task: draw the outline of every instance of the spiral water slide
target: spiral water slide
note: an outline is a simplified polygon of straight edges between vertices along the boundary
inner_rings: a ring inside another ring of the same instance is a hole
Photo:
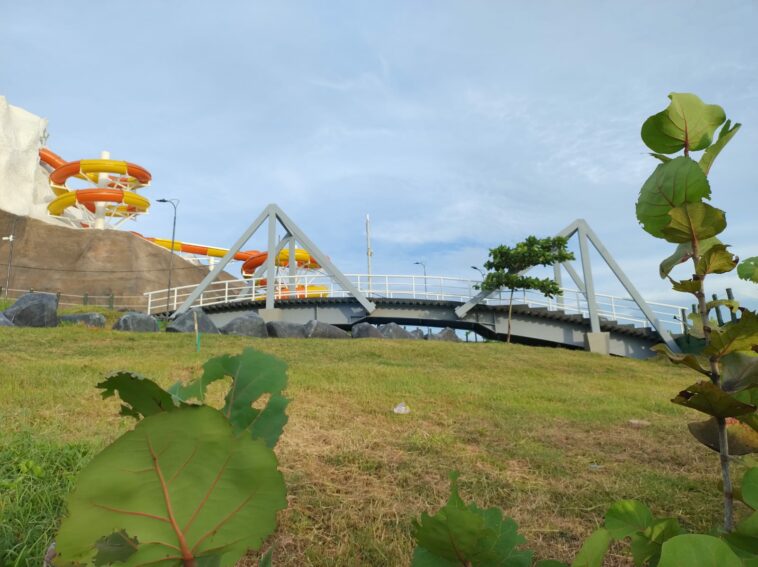
[[[50,187],[55,196],[48,206],[48,213],[61,219],[69,208],[79,210],[80,216],[65,219],[84,228],[104,229],[107,220],[115,219],[119,222],[147,212],[151,202],[136,191],[150,184],[151,175],[145,168],[129,162],[112,160],[106,151],[99,159],[89,159],[69,162],[47,148],[42,148],[39,153],[40,163],[48,171]],[[134,234],[167,249],[187,254],[221,258],[227,254],[227,249],[143,236],[135,231]],[[325,297],[328,289],[321,285],[291,285],[277,286],[277,297],[282,298]],[[234,259],[243,262],[241,271],[243,278],[252,278],[256,270],[267,262],[268,253],[256,250],[235,253]],[[321,268],[306,250],[296,248],[295,261],[298,269],[307,272]],[[277,267],[289,266],[289,249],[282,249],[275,261]],[[84,188],[70,188],[67,183],[74,178],[93,186]],[[266,287],[266,280],[257,280],[260,287]]]

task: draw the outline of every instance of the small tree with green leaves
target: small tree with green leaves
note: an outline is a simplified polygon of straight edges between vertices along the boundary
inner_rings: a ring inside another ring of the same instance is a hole
[[[490,259],[485,262],[484,266],[488,271],[481,285],[482,290],[493,291],[501,288],[510,290],[509,300],[507,342],[511,342],[511,324],[514,292],[518,289],[536,290],[550,298],[563,294],[557,282],[549,278],[539,278],[522,275],[529,269],[538,266],[547,266],[574,259],[574,254],[567,250],[567,239],[562,237],[537,238],[536,236],[529,236],[523,241],[511,247],[501,245],[489,251]]]

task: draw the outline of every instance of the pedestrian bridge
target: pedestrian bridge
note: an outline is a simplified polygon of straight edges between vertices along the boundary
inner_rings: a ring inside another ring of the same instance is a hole
[[[353,289],[349,291],[330,275],[314,275],[277,275],[273,286],[274,309],[267,308],[268,283],[266,279],[212,281],[187,307],[202,307],[219,326],[246,312],[256,312],[268,320],[274,319],[302,323],[315,319],[347,329],[360,322],[382,323],[395,322],[402,325],[424,327],[446,327],[473,332],[488,339],[506,340],[510,291],[499,291],[480,299],[479,280],[440,276],[344,274]],[[591,332],[590,309],[585,293],[577,289],[563,288],[563,296],[548,298],[534,291],[518,290],[514,292],[512,314],[512,341],[521,343],[586,348],[586,334]],[[662,340],[659,331],[633,299],[626,297],[595,293],[600,332],[608,334],[609,354],[639,358],[650,357],[649,347]],[[156,314],[176,311],[191,298],[197,286],[183,287],[153,291],[146,295],[149,312]],[[681,306],[647,302],[657,324],[667,333],[683,333]],[[356,290],[375,306],[369,313],[357,298]]]

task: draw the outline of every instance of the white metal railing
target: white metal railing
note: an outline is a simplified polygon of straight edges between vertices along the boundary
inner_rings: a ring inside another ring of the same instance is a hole
[[[465,303],[478,294],[480,281],[442,276],[391,275],[345,274],[349,281],[359,290],[371,298],[406,299],[421,299]],[[276,276],[274,292],[276,300],[300,298],[337,297],[349,297],[350,293],[345,290],[329,276],[321,273],[290,276]],[[256,279],[216,281],[209,285],[193,304],[200,306],[246,301],[265,301],[267,289],[265,277]],[[580,314],[588,318],[589,310],[584,294],[577,289],[563,288],[563,295],[551,299],[531,290],[517,290],[513,297],[514,303],[536,307],[546,307],[551,310],[562,310],[569,314]],[[631,298],[596,293],[599,317],[641,327],[652,326],[640,309]],[[145,293],[148,313],[153,313],[176,310],[189,296],[197,285],[191,285],[172,288],[153,291]],[[671,304],[648,302],[649,307],[665,329],[678,333],[683,332],[682,307]],[[488,305],[505,305],[509,303],[510,291],[504,290],[494,293],[482,303]]]

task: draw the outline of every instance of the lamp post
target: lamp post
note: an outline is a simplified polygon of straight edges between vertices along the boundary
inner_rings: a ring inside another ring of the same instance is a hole
[[[427,275],[426,266],[424,262],[418,261],[413,263],[416,265],[421,265],[423,269],[424,279],[424,286],[425,296],[428,296],[427,281]]]
[[[8,263],[6,281],[4,292],[5,299],[7,300],[8,296],[8,289],[10,284],[10,280],[12,267],[13,247],[15,228],[18,217],[15,217],[13,221],[10,235],[2,237],[2,241],[9,241],[9,248]]]
[[[471,265],[473,266],[470,267],[478,272],[479,272],[483,281],[485,278],[485,274],[484,270],[476,266]]]
[[[166,317],[168,317],[170,310],[170,299],[172,288],[172,270],[174,253],[176,224],[177,216],[177,208],[179,203],[179,199],[167,199],[163,198],[158,200],[155,202],[164,203],[170,203],[173,207],[173,219],[170,256],[168,274],[168,282],[166,304]]]

